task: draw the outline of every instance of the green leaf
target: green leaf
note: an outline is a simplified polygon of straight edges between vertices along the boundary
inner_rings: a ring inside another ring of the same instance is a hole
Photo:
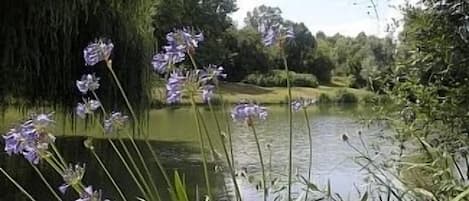
[[[368,192],[365,192],[361,199],[361,201],[367,201],[368,199]]]

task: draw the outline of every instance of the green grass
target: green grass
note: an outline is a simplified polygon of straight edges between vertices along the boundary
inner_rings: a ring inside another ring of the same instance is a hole
[[[229,103],[236,103],[242,100],[252,101],[263,104],[277,104],[286,102],[288,94],[288,90],[283,87],[262,87],[254,85],[241,83],[224,83],[220,86],[224,99]],[[318,98],[320,94],[325,94],[332,98],[335,97],[336,92],[341,89],[344,89],[356,95],[360,101],[363,97],[373,93],[362,89],[355,89],[342,86],[338,83],[334,83],[329,86],[319,86],[318,88],[302,87],[292,87],[292,94],[293,98],[303,97],[306,98]],[[154,100],[165,102],[164,88],[155,88],[153,91]]]

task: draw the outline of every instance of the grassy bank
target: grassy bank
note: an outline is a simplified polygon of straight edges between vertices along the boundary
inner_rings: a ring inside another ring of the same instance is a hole
[[[248,100],[264,104],[278,104],[286,102],[288,92],[286,88],[282,87],[260,87],[255,85],[240,83],[223,83],[221,86],[221,92],[225,100],[229,103],[236,103],[242,100]],[[292,94],[294,98],[301,97],[317,99],[320,95],[329,97],[332,102],[337,101],[338,94],[346,92],[356,97],[357,101],[361,101],[364,97],[372,95],[371,92],[361,89],[356,89],[345,87],[337,84],[333,84],[329,86],[319,86],[318,88],[302,87],[292,87]],[[153,102],[157,103],[160,102],[165,102],[165,92],[164,88],[154,88],[152,92]]]

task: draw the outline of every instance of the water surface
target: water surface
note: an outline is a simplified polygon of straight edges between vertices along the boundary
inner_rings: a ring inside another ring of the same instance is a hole
[[[330,181],[333,191],[340,193],[345,197],[354,197],[356,187],[361,188],[364,176],[350,158],[357,155],[339,137],[345,133],[351,136],[351,143],[360,144],[355,134],[361,130],[368,144],[380,142],[381,138],[388,131],[378,126],[367,127],[358,121],[372,110],[368,108],[360,107],[314,106],[308,111],[313,141],[313,166],[312,177],[318,186],[323,187]],[[172,173],[176,170],[183,174],[190,189],[190,195],[194,196],[196,188],[204,192],[204,183],[201,157],[193,112],[190,107],[178,107],[150,111],[148,120],[145,126],[146,134],[134,137],[138,139],[149,138],[164,164],[168,172]],[[138,190],[105,138],[115,138],[119,136],[105,136],[93,122],[76,121],[72,124],[67,114],[58,114],[56,127],[58,139],[57,144],[69,162],[87,163],[86,183],[102,189],[106,198],[119,200],[114,189],[89,152],[83,146],[83,141],[88,136],[95,138],[94,143],[99,154],[114,175],[118,175],[118,181],[130,197],[138,196]],[[269,106],[269,118],[265,121],[256,123],[256,128],[262,145],[265,162],[272,179],[277,178],[280,185],[286,181],[288,158],[288,128],[287,107]],[[251,130],[243,124],[229,121],[232,132],[233,150],[237,172],[246,172],[248,177],[238,177],[245,201],[259,201],[261,193],[256,190],[256,180],[260,177],[260,169],[256,145]],[[0,165],[13,175],[37,200],[52,200],[50,194],[24,159],[18,156],[9,157],[4,153],[0,153]],[[211,184],[219,194],[232,191],[231,179],[221,170],[220,159],[223,154],[214,116],[210,112],[208,108],[201,108],[203,119],[207,126],[212,144],[218,154],[210,158]],[[303,113],[294,114],[294,138],[293,151],[295,175],[307,177],[309,152],[308,134]],[[25,200],[22,196],[4,177],[0,177],[0,189],[4,189],[9,194],[0,194],[0,200]],[[20,115],[15,109],[8,109],[4,115],[0,129],[4,134]],[[152,170],[153,176],[159,188],[165,191],[165,186],[151,156],[147,150],[143,149],[144,155]],[[39,165],[54,186],[61,185],[61,178],[45,165]],[[222,111],[218,108],[215,113],[224,131],[227,121],[222,116]],[[68,191],[66,200],[70,200],[77,195]],[[293,190],[298,191],[302,186],[296,185]],[[219,200],[229,199],[220,195]],[[126,132],[119,135],[125,139]],[[208,150],[208,140],[205,139]]]

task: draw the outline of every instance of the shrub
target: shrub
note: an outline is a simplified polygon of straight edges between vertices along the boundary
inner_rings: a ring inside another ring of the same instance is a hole
[[[252,84],[265,87],[286,87],[286,79],[287,77],[285,72],[281,70],[274,70],[266,74],[261,74],[257,73],[253,74],[249,74],[243,81],[245,83]],[[310,74],[303,74],[297,73],[290,71],[291,82],[292,86],[303,87],[311,87],[315,88],[319,86],[318,80],[314,75]]]
[[[371,94],[365,94],[367,95],[363,96],[361,101],[364,103],[369,104],[369,103],[374,104],[385,104],[390,102],[389,97],[385,95]]]
[[[331,99],[327,94],[321,93],[319,97],[318,98],[318,103],[330,103],[331,101]]]
[[[341,89],[337,91],[335,95],[335,101],[338,103],[354,103],[358,102],[358,99],[355,94],[352,93],[344,89]]]

